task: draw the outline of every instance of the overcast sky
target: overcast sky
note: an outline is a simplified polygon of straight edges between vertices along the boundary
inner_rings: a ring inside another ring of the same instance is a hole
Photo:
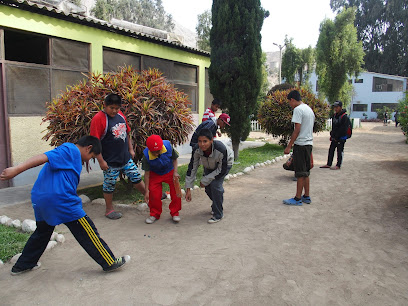
[[[303,0],[287,0],[283,1],[275,0],[261,0],[262,6],[270,12],[270,16],[264,20],[262,32],[262,48],[264,52],[276,51],[280,50],[273,43],[281,44],[282,46],[286,34],[294,39],[293,41],[296,47],[301,48],[305,48],[309,46],[315,47],[319,33],[319,24],[326,18],[334,19],[334,15],[330,8],[330,0],[315,0],[311,1]],[[177,22],[195,32],[195,28],[197,23],[197,15],[208,9],[211,10],[212,0],[162,0],[165,10],[172,15]]]

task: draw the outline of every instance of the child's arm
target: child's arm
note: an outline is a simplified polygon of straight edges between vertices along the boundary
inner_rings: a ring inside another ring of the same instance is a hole
[[[135,155],[135,152],[133,146],[132,141],[129,134],[128,135],[128,144],[129,152],[132,158],[133,159]]]
[[[146,169],[144,174],[145,188],[145,194],[144,198],[146,203],[148,204],[149,202],[149,185],[150,175],[150,171],[146,171]]]
[[[48,158],[46,154],[41,154],[30,158],[26,161],[16,166],[7,168],[3,170],[3,171],[0,175],[0,180],[8,180],[13,178],[19,174],[29,169],[43,164],[47,162],[48,162]]]
[[[106,161],[103,159],[102,154],[98,154],[96,157],[96,159],[97,159],[101,169],[103,170],[107,170],[109,167]]]
[[[174,171],[173,175],[173,179],[177,177],[181,177],[180,176],[178,173],[178,159],[174,159],[173,162]]]

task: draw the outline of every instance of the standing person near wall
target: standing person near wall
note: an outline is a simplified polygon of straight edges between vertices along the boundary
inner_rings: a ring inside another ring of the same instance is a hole
[[[398,119],[399,113],[398,115],[398,110],[397,110],[394,115],[395,123],[395,127],[398,127],[399,122]]]
[[[207,129],[201,129],[198,134],[198,144],[193,147],[191,159],[188,168],[185,181],[186,194],[185,198],[188,203],[192,200],[191,190],[193,187],[199,165],[203,165],[204,173],[200,183],[200,187],[205,187],[205,191],[212,202],[212,211],[213,217],[207,221],[211,224],[216,223],[222,220],[224,216],[223,209],[223,197],[224,191],[223,184],[225,176],[227,175],[232,167],[234,159],[234,152],[221,142],[213,139],[213,133]]]
[[[171,203],[169,204],[170,213],[174,222],[179,222],[180,220],[179,212],[181,209],[181,198],[177,197],[174,181],[179,179],[180,176],[177,171],[178,165],[178,153],[172,146],[169,140],[164,140],[158,135],[152,135],[147,138],[146,143],[147,148],[143,149],[142,168],[145,172],[144,178],[146,187],[145,202],[149,204],[150,211],[150,215],[145,222],[150,225],[160,218],[162,211],[162,203],[161,199],[162,193],[162,183],[167,183],[170,188]]]
[[[346,110],[342,109],[342,101],[336,101],[333,105],[334,110],[334,114],[332,118],[332,130],[330,133],[330,138],[331,142],[329,150],[327,164],[319,168],[329,168],[332,170],[339,170],[342,164],[344,153],[344,146],[347,139],[347,131],[349,124],[349,119],[346,113]],[[337,148],[337,165],[332,167],[332,163],[334,158],[334,153]]]
[[[133,184],[134,187],[145,196],[145,186],[138,168],[133,160],[135,153],[129,135],[130,129],[125,116],[120,110],[122,103],[121,97],[114,93],[106,95],[104,102],[104,109],[96,114],[91,122],[90,134],[101,140],[102,148],[102,154],[98,155],[97,159],[104,175],[103,192],[106,205],[105,216],[110,219],[118,219],[122,217],[121,213],[114,210],[113,203],[113,193],[115,189],[117,179],[121,171],[126,175]]]
[[[384,117],[383,122],[386,127],[388,123],[388,114],[386,110],[384,113]]]
[[[283,204],[290,205],[301,206],[302,203],[311,204],[310,191],[310,180],[309,178],[311,166],[311,158],[313,143],[313,129],[315,118],[313,110],[307,105],[302,102],[300,94],[297,90],[293,90],[287,95],[288,103],[293,109],[292,123],[294,123],[294,131],[291,136],[290,142],[284,151],[285,154],[289,154],[293,145],[293,155],[295,176],[297,179],[297,185],[295,197],[289,199],[283,200]],[[304,190],[304,194],[302,195],[303,190]]]
[[[81,198],[76,194],[83,163],[87,165],[90,159],[97,157],[101,152],[101,143],[96,137],[84,136],[75,143],[65,143],[55,149],[33,157],[19,165],[5,169],[0,175],[0,180],[8,180],[29,169],[44,164],[32,189],[31,196],[36,222],[36,229],[27,242],[20,257],[12,268],[11,274],[16,275],[37,269],[42,265],[38,261],[45,250],[56,225],[64,223],[84,250],[102,267],[105,272],[109,272],[118,269],[130,260],[130,256],[126,255],[122,257],[116,258],[106,243],[100,236],[94,224],[83,209]]]

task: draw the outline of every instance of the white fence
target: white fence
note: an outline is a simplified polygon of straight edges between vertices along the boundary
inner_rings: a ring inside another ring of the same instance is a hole
[[[352,123],[352,127],[353,129],[358,128],[362,125],[361,124],[360,118],[350,118],[350,119]],[[332,119],[328,119],[327,121],[326,119],[326,128],[327,130],[331,130],[332,128]]]
[[[251,123],[251,131],[262,131],[262,130],[261,126],[257,120],[252,120]]]

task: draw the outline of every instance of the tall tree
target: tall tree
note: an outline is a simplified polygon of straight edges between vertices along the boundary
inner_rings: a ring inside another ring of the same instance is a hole
[[[138,24],[150,27],[167,31],[172,31],[174,27],[173,19],[171,14],[166,13],[162,4],[162,0],[97,0],[92,10],[92,13],[95,17],[109,22],[111,18],[121,19]]]
[[[297,49],[293,43],[293,38],[287,39],[289,38],[285,37],[285,48],[284,52],[282,56],[282,64],[281,62],[282,68],[282,77],[285,78],[286,83],[294,84],[299,65],[301,61],[301,57],[298,47]]]
[[[297,49],[293,43],[293,38],[288,39],[286,36],[285,41],[285,49],[284,53],[282,57],[282,75],[287,83],[293,84],[297,81],[299,84],[301,86],[308,82],[311,73],[313,69],[314,59],[314,49],[310,46],[305,49]]]
[[[240,141],[248,136],[250,128],[250,115],[256,104],[262,82],[262,64],[261,33],[264,18],[269,16],[269,12],[264,10],[261,6],[260,0],[214,0],[212,7],[212,26],[210,38],[211,56],[211,64],[209,70],[210,91],[214,97],[221,99],[224,108],[231,116],[231,128],[227,131],[231,137],[235,158],[238,159]]]
[[[197,41],[197,45],[199,49],[210,52],[211,51],[210,44],[210,33],[212,25],[212,18],[211,11],[207,10],[197,16],[198,22],[197,21],[196,31],[198,39]]]
[[[349,76],[356,75],[360,72],[363,61],[364,52],[362,47],[362,43],[357,40],[357,33],[354,24],[355,12],[352,7],[341,12],[336,16],[334,21],[326,19],[320,24],[320,33],[317,44],[316,51],[316,61],[317,63],[316,70],[319,80],[319,87],[321,92],[323,92],[330,103],[335,102],[339,97],[342,89],[348,80]]]
[[[408,76],[408,2],[405,0],[331,0],[330,4],[333,11],[339,11],[345,8],[356,7],[356,15],[355,24],[357,28],[358,37],[363,43],[365,53],[365,68],[369,71],[406,76]]]

